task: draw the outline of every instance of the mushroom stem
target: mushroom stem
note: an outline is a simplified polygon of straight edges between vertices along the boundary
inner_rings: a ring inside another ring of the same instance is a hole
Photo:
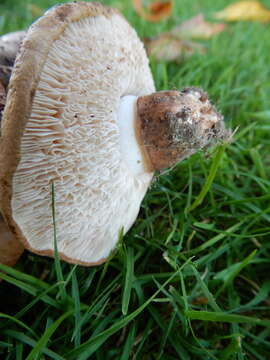
[[[170,167],[217,140],[227,138],[230,134],[225,129],[222,116],[210,102],[206,93],[200,89],[191,87],[180,91],[161,91],[147,96],[139,97],[137,101],[137,131],[138,135],[147,155],[146,160],[148,167],[148,171],[155,171]]]

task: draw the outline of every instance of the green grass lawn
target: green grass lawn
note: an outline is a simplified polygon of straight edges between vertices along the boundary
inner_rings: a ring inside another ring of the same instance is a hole
[[[54,260],[25,252],[16,266],[1,275],[5,280],[0,285],[0,359],[46,359],[147,360],[270,359],[270,276],[270,135],[270,115],[269,104],[270,82],[270,26],[257,23],[238,23],[229,25],[225,31],[205,43],[208,50],[206,55],[195,55],[181,64],[150,63],[158,90],[188,86],[199,86],[206,90],[224,116],[228,128],[238,128],[232,143],[195,155],[176,166],[173,170],[157,176],[143,203],[136,223],[125,237],[122,245],[111,260],[100,266],[88,268],[61,263],[61,268]],[[135,15],[130,1],[102,1],[120,8],[141,37],[149,37],[169,29],[183,20],[202,12],[210,19],[213,13],[233,1],[219,0],[175,0],[173,14],[168,20],[152,25]],[[35,20],[29,9],[30,1],[0,0],[0,33],[22,29]],[[55,4],[53,0],[35,0],[35,4],[44,9]]]

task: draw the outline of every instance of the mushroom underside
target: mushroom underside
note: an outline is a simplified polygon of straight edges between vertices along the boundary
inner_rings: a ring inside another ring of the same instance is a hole
[[[40,254],[53,256],[55,235],[60,256],[69,262],[87,264],[97,263],[108,256],[117,243],[120,230],[127,231],[136,219],[140,205],[152,177],[150,172],[135,177],[130,171],[122,156],[119,141],[120,134],[117,124],[117,113],[121,98],[127,95],[141,96],[154,92],[154,86],[146,55],[142,44],[135,32],[120,14],[114,13],[109,17],[102,15],[82,18],[69,23],[59,38],[53,41],[41,72],[37,75],[39,79],[28,118],[20,139],[20,159],[11,177],[12,198],[10,203],[12,214],[10,222],[15,226],[17,235],[27,248]],[[20,58],[16,65],[16,73],[11,80],[11,89],[22,89],[24,77],[20,75]],[[7,124],[17,114],[8,105],[4,115],[4,123]],[[34,31],[29,30],[25,43],[29,47]],[[52,200],[54,200],[55,208],[56,234],[52,216]],[[42,51],[38,47],[30,50],[38,53]],[[55,189],[54,199],[52,199],[52,183]],[[31,91],[24,87],[23,92]],[[11,147],[13,139],[9,139]],[[27,46],[22,51],[27,52]]]

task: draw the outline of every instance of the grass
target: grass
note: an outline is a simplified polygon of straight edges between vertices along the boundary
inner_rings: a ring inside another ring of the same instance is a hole
[[[207,154],[197,154],[179,164],[171,171],[158,175],[143,203],[136,223],[125,237],[123,244],[106,264],[91,268],[75,266],[25,252],[15,268],[6,268],[0,264],[1,276],[4,280],[0,285],[0,357],[9,360],[37,359],[156,360],[269,359],[270,347],[269,295],[270,289],[269,273],[270,269],[269,245],[270,227],[270,166],[269,137],[270,45],[269,26],[256,23],[239,23],[228,26],[226,31],[206,43],[208,50],[206,55],[195,55],[181,64],[151,63],[157,89],[180,88],[189,85],[205,88],[224,116],[228,127],[239,127],[230,146],[213,149]],[[169,20],[156,24],[149,24],[135,14],[129,1],[116,1],[104,1],[104,3],[119,6],[141,37],[154,35],[202,11],[210,18],[214,11],[222,9],[229,1],[193,0],[174,1],[174,14]],[[26,28],[34,19],[28,2],[2,0],[0,7],[0,33]],[[54,4],[52,0],[37,0],[34,4],[44,9]]]

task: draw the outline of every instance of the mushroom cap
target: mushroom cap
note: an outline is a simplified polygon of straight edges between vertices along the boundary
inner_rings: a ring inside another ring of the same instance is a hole
[[[1,36],[0,37],[0,65],[11,66],[12,66],[15,60],[17,54],[19,50],[20,45],[24,37],[25,37],[26,31],[15,31],[17,32],[13,32],[5,34]]]
[[[54,256],[54,230],[52,212],[52,182],[55,189],[54,194],[57,247],[60,258],[72,263],[91,265],[103,262],[115,247],[121,230],[127,231],[136,219],[140,205],[152,177],[152,173],[132,174],[122,155],[119,142],[120,135],[117,123],[117,115],[120,99],[126,95],[143,96],[155,91],[152,77],[143,45],[134,30],[117,10],[97,3],[74,2],[54,7],[29,28],[15,62],[2,121],[2,137],[0,147],[0,196],[1,210],[11,230],[27,249],[42,255]]]

